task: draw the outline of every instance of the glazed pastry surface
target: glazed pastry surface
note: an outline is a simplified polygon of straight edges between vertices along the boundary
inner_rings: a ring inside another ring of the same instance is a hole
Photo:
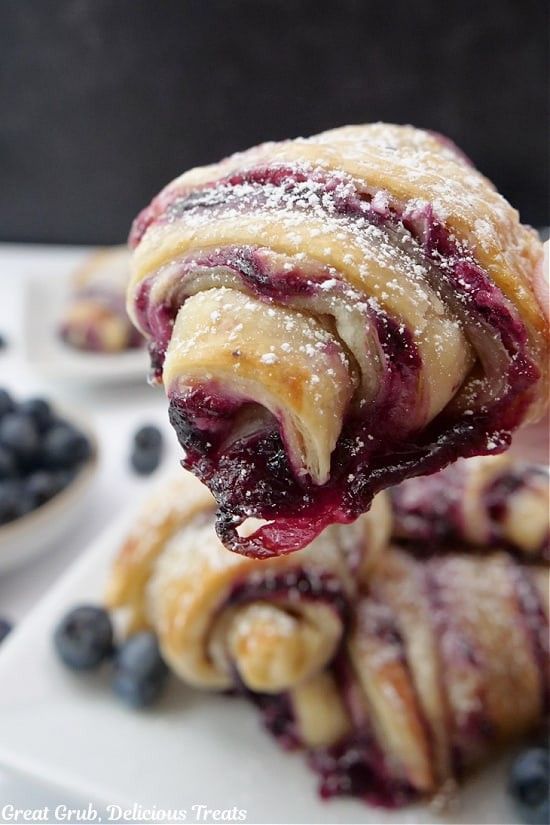
[[[307,139],[264,144],[208,167],[191,170],[168,185],[136,220],[132,231],[133,275],[128,294],[129,313],[149,341],[154,374],[170,398],[170,417],[185,451],[184,464],[210,487],[218,503],[218,534],[229,549],[264,557],[288,552],[307,545],[327,524],[349,522],[367,510],[374,493],[407,477],[433,472],[460,456],[497,453],[508,446],[513,429],[540,416],[546,401],[548,327],[536,294],[542,266],[542,248],[535,233],[520,224],[517,213],[447,139],[411,127],[376,124],[339,128]],[[245,524],[250,518],[263,520],[252,533]]]
[[[91,255],[75,273],[72,284],[72,295],[60,322],[59,333],[65,342],[76,349],[106,353],[114,353],[141,346],[144,338],[133,326],[126,312],[125,297],[130,275],[130,256],[125,246],[104,249]]]
[[[215,503],[207,489],[187,472],[160,487],[150,500],[121,549],[108,582],[107,602],[113,609],[124,609],[129,633],[148,626],[156,632],[165,659],[182,679],[199,687],[220,689],[242,684],[254,691],[279,692],[320,671],[335,655],[361,581],[365,581],[376,558],[386,545],[390,530],[390,513],[387,499],[381,494],[369,512],[352,525],[329,527],[315,542],[295,555],[260,561],[233,554],[224,549],[214,530]]]

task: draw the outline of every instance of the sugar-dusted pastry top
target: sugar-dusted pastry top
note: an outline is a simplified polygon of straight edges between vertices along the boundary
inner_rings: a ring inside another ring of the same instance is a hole
[[[303,547],[329,523],[351,521],[367,509],[375,492],[409,476],[433,472],[459,456],[499,452],[509,444],[511,430],[539,416],[546,402],[548,325],[537,299],[537,282],[542,273],[542,249],[534,231],[520,224],[517,213],[447,139],[410,127],[376,124],[335,129],[312,138],[265,144],[211,166],[192,170],[170,183],[136,219],[132,233],[133,273],[128,293],[128,311],[149,342],[154,373],[170,397],[170,416],[185,452],[184,464],[210,487],[218,503],[218,533],[227,547],[254,555],[279,554]],[[263,520],[252,533],[246,525],[249,518]]]
[[[71,287],[71,296],[62,316],[59,327],[59,333],[65,342],[76,349],[106,353],[117,352],[143,345],[143,337],[132,325],[126,312],[125,297],[130,275],[130,257],[126,247],[120,246],[100,250],[89,256],[74,274]]]
[[[242,684],[255,691],[278,692],[318,672],[333,658],[340,643],[358,588],[389,539],[391,517],[388,502],[383,493],[376,498],[370,511],[351,525],[331,526],[310,545],[294,555],[260,561],[230,553],[220,542],[214,530],[214,501],[206,488],[187,472],[162,485],[148,501],[114,563],[108,583],[107,602],[114,609],[125,611],[128,632],[148,626],[156,632],[165,659],[183,680],[200,687],[220,689]]]

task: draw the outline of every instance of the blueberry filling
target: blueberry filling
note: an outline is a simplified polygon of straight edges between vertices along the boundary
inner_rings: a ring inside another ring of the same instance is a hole
[[[240,681],[237,674],[235,677],[238,691],[254,704],[260,712],[262,723],[265,728],[277,741],[280,746],[287,751],[294,750],[300,747],[301,743],[290,700],[287,694],[267,694],[251,691]]]
[[[280,600],[288,599],[290,594],[293,602],[308,601],[321,601],[331,606],[345,625],[348,621],[350,607],[346,596],[338,579],[328,573],[316,573],[299,569],[291,569],[283,572],[272,572],[268,571],[257,577],[253,575],[235,582],[225,602],[224,607],[244,604],[268,598],[271,603],[275,603]]]
[[[371,732],[367,729],[350,735],[331,747],[314,751],[310,754],[309,763],[320,779],[319,788],[319,796],[326,799],[337,796],[350,796],[359,797],[370,804],[389,809],[395,809],[411,803],[420,795],[406,780],[397,778]]]
[[[411,476],[434,472],[460,456],[496,453],[510,445],[510,432],[520,423],[540,373],[527,355],[527,332],[508,301],[437,218],[431,207],[373,209],[369,193],[361,192],[348,180],[314,171],[273,166],[240,173],[190,193],[171,193],[171,202],[157,201],[138,218],[133,235],[134,246],[151,223],[172,220],[190,210],[209,210],[269,208],[275,186],[288,195],[305,183],[332,214],[382,227],[396,243],[416,245],[417,253],[434,269],[438,291],[469,328],[475,325],[501,344],[498,395],[463,413],[450,404],[422,432],[408,432],[405,410],[414,409],[422,366],[410,334],[380,310],[368,310],[384,358],[385,372],[378,397],[363,411],[350,410],[332,457],[330,481],[322,487],[294,476],[277,426],[226,445],[239,404],[214,387],[205,386],[181,398],[175,391],[170,402],[170,418],[185,452],[184,465],[209,486],[219,505],[217,531],[228,548],[258,556],[289,552],[307,544],[330,522],[350,522],[367,509],[376,492]],[[176,312],[189,293],[186,285],[198,270],[228,269],[256,298],[288,304],[298,298],[315,294],[328,276],[304,277],[299,269],[271,272],[260,252],[250,246],[217,250],[181,263],[168,299],[156,304],[151,298],[149,279],[140,284],[135,307],[142,328],[149,332],[153,374],[159,379]],[[249,515],[271,520],[249,537],[240,536],[236,529]]]

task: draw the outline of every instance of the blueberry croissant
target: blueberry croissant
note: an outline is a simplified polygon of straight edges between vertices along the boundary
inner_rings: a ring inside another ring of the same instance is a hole
[[[366,594],[356,605],[354,621],[347,637],[347,647],[332,668],[297,685],[280,696],[253,696],[266,725],[285,747],[303,746],[309,750],[311,765],[320,776],[322,796],[351,795],[388,807],[398,807],[422,797],[444,796],[462,776],[504,742],[527,733],[548,713],[549,685],[548,635],[548,569],[520,565],[504,552],[485,557],[455,554],[421,562],[396,549],[381,556]]]
[[[524,464],[513,460],[507,455],[460,460],[434,475],[409,479],[391,490],[393,510],[393,533],[395,538],[415,543],[418,551],[423,547],[432,552],[438,547],[464,543],[481,547],[503,547],[527,560],[550,561],[550,479],[547,468]]]
[[[219,542],[214,529],[215,503],[207,489],[187,472],[153,495],[124,544],[111,572],[106,602],[113,608],[126,610],[128,632],[148,626],[155,631],[165,660],[184,681],[200,687],[222,689],[241,684],[255,691],[279,692],[323,669],[336,653],[360,583],[364,580],[375,558],[387,543],[390,527],[390,508],[384,496],[378,496],[369,512],[351,525],[329,527],[313,544],[294,555],[261,561],[232,554]]]
[[[185,451],[184,465],[209,486],[218,503],[218,532],[226,547],[251,555],[265,556],[293,551],[308,544],[327,524],[349,522],[368,509],[374,493],[407,477],[433,472],[458,457],[499,452],[508,446],[513,429],[540,416],[546,397],[548,326],[537,298],[542,269],[542,247],[534,231],[520,224],[517,213],[448,140],[411,127],[380,124],[340,128],[306,139],[264,144],[210,166],[191,170],[169,184],[137,218],[132,231],[133,275],[128,294],[128,311],[149,342],[154,374],[170,398],[170,417]],[[247,525],[250,516],[258,520],[252,532]]]
[[[113,247],[93,253],[75,273],[70,300],[64,311],[59,327],[59,333],[62,339],[73,348],[90,352],[115,353],[142,346],[143,338],[130,321],[125,306],[125,295],[130,275],[130,259],[126,247]]]

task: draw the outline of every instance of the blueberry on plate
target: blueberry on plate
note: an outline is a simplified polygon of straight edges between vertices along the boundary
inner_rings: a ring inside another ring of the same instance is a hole
[[[17,464],[11,451],[0,445],[0,480],[12,478],[16,475],[17,469]]]
[[[139,475],[148,475],[155,471],[161,462],[162,454],[163,440],[161,431],[153,425],[143,425],[135,434],[133,440],[133,446],[130,460],[133,468]]]
[[[90,444],[85,435],[67,423],[59,423],[50,428],[44,436],[42,451],[42,459],[45,466],[52,469],[67,469],[83,462],[90,456],[91,450]]]
[[[131,707],[138,708],[151,705],[159,697],[168,676],[168,668],[161,656],[157,640],[153,633],[145,631],[129,637],[119,648],[114,658],[113,688],[116,694]]]
[[[160,450],[162,445],[162,434],[158,427],[151,425],[145,425],[136,431],[134,438],[134,444],[136,449],[141,450]]]
[[[161,458],[161,453],[157,450],[134,449],[131,455],[131,464],[136,473],[140,475],[148,475],[154,472],[160,464]]]
[[[542,824],[547,825],[548,821],[548,809],[550,789],[550,754],[547,748],[541,747],[533,747],[520,754],[513,763],[509,784],[510,793],[518,805],[526,823],[534,825]]]
[[[100,607],[89,605],[84,605],[72,609],[59,623],[54,634],[54,646],[62,662],[68,667],[75,670],[90,670],[98,667],[113,651],[113,627],[108,612]]]
[[[32,460],[38,450],[39,444],[39,436],[33,421],[27,416],[21,415],[17,412],[8,412],[0,419],[0,445],[12,452],[20,463],[24,464]]]
[[[13,627],[11,623],[5,618],[0,618],[0,643],[4,641],[4,640],[11,631]]]
[[[45,399],[39,398],[31,398],[20,403],[18,409],[19,412],[30,417],[39,433],[45,432],[53,421],[53,417],[51,408],[49,404]]]
[[[15,404],[9,393],[4,389],[0,389],[0,417],[4,416],[7,412],[13,412],[15,409]]]

